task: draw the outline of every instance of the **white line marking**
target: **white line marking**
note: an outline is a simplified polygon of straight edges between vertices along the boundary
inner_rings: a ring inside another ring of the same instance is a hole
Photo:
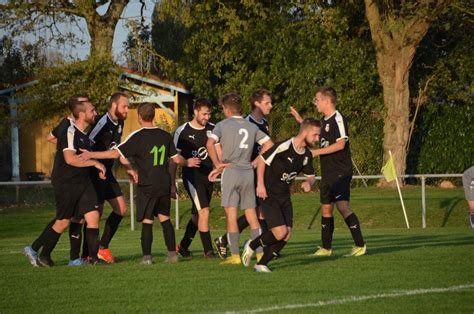
[[[244,313],[257,313],[281,310],[289,310],[305,308],[311,308],[322,307],[332,305],[336,305],[369,300],[387,298],[394,298],[408,296],[436,293],[452,292],[460,290],[470,289],[474,288],[474,284],[465,284],[463,285],[452,286],[444,288],[432,288],[424,289],[404,290],[378,294],[361,296],[351,296],[343,298],[324,301],[318,301],[314,303],[298,304],[294,304],[275,306],[264,308],[260,308],[244,311],[230,311],[224,312],[229,314]]]

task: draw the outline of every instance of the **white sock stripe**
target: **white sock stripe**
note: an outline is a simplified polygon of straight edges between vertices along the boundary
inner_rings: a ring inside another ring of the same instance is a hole
[[[406,296],[420,295],[434,293],[454,292],[454,291],[470,289],[474,288],[474,284],[463,284],[465,285],[460,285],[441,288],[430,288],[422,289],[424,288],[409,290],[405,290],[362,296],[350,296],[343,298],[304,304],[293,304],[254,309],[243,311],[228,311],[224,313],[257,313],[274,311],[279,310],[288,310],[304,308],[321,307],[331,305],[336,305],[369,300],[387,298],[394,298]]]

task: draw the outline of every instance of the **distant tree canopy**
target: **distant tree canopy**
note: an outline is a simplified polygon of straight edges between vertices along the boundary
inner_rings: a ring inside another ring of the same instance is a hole
[[[454,112],[446,101],[451,97],[462,98],[462,102],[472,106],[468,90],[472,91],[472,57],[463,41],[469,41],[469,32],[459,33],[460,38],[453,39],[452,45],[458,46],[457,58],[465,58],[462,62],[447,59],[447,50],[433,46],[412,55],[403,71],[408,72],[412,64],[417,71],[408,85],[408,73],[404,82],[404,95],[408,95],[411,86],[411,96],[402,101],[402,110],[405,121],[402,133],[382,129],[387,126],[388,106],[393,102],[387,101],[387,83],[381,75],[379,58],[380,48],[374,42],[370,24],[366,14],[368,5],[379,5],[379,15],[387,33],[402,34],[403,28],[396,28],[397,23],[405,27],[419,19],[426,28],[417,39],[423,49],[423,38],[432,22],[432,29],[427,36],[433,36],[463,19],[464,26],[472,27],[472,22],[468,20],[472,10],[460,10],[455,8],[466,8],[465,4],[447,7],[448,1],[423,1],[417,4],[406,2],[406,7],[391,2],[355,1],[350,2],[328,1],[210,1],[203,2],[164,0],[156,4],[152,34],[155,50],[173,62],[157,67],[160,74],[186,82],[195,94],[215,99],[224,92],[235,91],[247,98],[255,88],[265,87],[273,91],[275,106],[271,116],[276,137],[283,137],[294,131],[294,124],[288,113],[288,105],[294,105],[306,115],[314,115],[312,101],[316,87],[327,85],[335,87],[339,94],[338,108],[351,119],[352,145],[354,156],[360,162],[363,173],[378,173],[383,162],[383,152],[396,144],[406,156],[403,145],[407,145],[410,121],[414,116],[419,93],[429,98],[418,113],[410,149],[419,152],[407,164],[414,163],[410,171],[418,170],[425,161],[419,160],[423,150],[414,146],[420,144],[420,133],[427,134],[422,125],[430,116],[434,118],[433,108],[442,108],[447,112]],[[451,76],[453,86],[464,87],[464,93],[452,93],[442,81],[441,72]],[[464,149],[455,171],[459,171],[473,161],[471,154]],[[425,94],[422,88],[435,68],[441,73],[431,80]],[[449,167],[434,166],[428,169],[435,172]],[[407,135],[399,143],[393,139],[401,134]],[[471,141],[466,135],[461,135],[459,142]],[[459,67],[464,77],[453,76]],[[398,168],[405,171],[404,157],[397,162],[404,164]],[[429,18],[424,17],[430,9],[434,15]],[[429,56],[429,49],[438,51]],[[435,94],[444,101],[435,100]],[[439,20],[433,18],[443,13]],[[451,21],[444,20],[449,14]],[[450,161],[441,161],[446,166]]]

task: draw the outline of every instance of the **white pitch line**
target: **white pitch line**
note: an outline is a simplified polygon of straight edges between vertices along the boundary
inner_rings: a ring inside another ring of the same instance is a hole
[[[338,299],[323,301],[319,301],[314,303],[282,305],[278,306],[274,306],[243,311],[227,311],[226,314],[249,313],[257,313],[281,310],[289,310],[305,308],[311,308],[322,307],[332,305],[337,305],[355,302],[378,299],[389,298],[394,298],[408,296],[429,294],[436,293],[452,292],[460,290],[470,289],[474,288],[474,284],[467,284],[463,285],[460,285],[442,288],[415,289],[413,290],[404,290],[378,294],[361,296],[351,296]]]

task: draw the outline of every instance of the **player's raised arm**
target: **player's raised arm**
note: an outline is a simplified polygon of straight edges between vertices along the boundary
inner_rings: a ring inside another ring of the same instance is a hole
[[[296,109],[292,106],[290,106],[290,112],[291,114],[298,123],[301,124],[303,121],[304,120]]]

